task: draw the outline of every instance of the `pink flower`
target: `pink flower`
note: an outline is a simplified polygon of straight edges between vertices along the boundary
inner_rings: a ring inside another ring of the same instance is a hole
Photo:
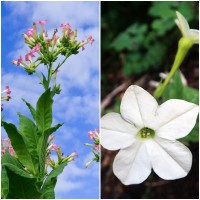
[[[6,93],[6,94],[11,94],[11,90],[10,90],[9,86],[7,86],[5,87],[5,90],[2,91],[1,93],[1,95]],[[9,101],[9,99],[11,98],[10,96],[1,96],[1,101]],[[1,107],[1,110],[3,110],[3,108]],[[1,106],[2,106],[2,105]]]
[[[54,139],[55,136],[54,135],[50,135],[48,138],[50,141]]]
[[[20,65],[23,61],[23,60],[22,56],[20,56],[17,61],[13,60],[12,63],[18,66],[20,66]]]
[[[10,90],[9,86],[4,87],[7,88],[5,90],[7,94],[11,94],[11,90]]]
[[[59,38],[59,36],[54,35],[51,41],[52,42],[52,46],[54,46]]]
[[[91,35],[87,37],[87,43],[91,43],[91,44],[95,41]]]
[[[32,51],[31,51],[25,55],[25,59],[26,61],[30,61],[31,62],[32,61],[32,57],[35,57]]]
[[[36,24],[43,25],[45,25],[47,22],[47,20],[44,20],[36,22]]]
[[[18,67],[22,62],[23,60],[21,55],[18,59],[17,63]]]
[[[90,131],[89,134],[90,139],[93,140],[95,138],[95,134],[94,131]]]
[[[55,144],[52,142],[51,143],[49,146],[49,149],[52,150],[56,150],[60,148],[60,147]]]
[[[36,45],[36,46],[31,49],[31,52],[32,54],[40,50],[40,46],[41,47],[39,43],[37,44]]]
[[[98,130],[94,130],[96,131],[90,131],[89,134],[90,139],[93,140],[96,138],[100,137],[99,136]]]
[[[66,29],[64,30],[71,29],[71,27],[69,23],[65,23],[67,24],[61,24],[61,28]]]
[[[34,37],[34,36],[36,32],[36,30],[32,28],[31,28],[29,29],[28,29],[27,33],[28,37]]]
[[[2,140],[2,149],[1,147],[2,154],[6,152],[4,151],[8,151],[12,156],[15,156],[15,153],[13,147],[11,145],[10,139],[9,138],[5,138],[3,139]]]
[[[99,151],[100,149],[100,145],[95,145],[93,148],[94,150]]]
[[[69,31],[67,35],[68,39],[70,39],[74,36],[74,32],[70,30]]]

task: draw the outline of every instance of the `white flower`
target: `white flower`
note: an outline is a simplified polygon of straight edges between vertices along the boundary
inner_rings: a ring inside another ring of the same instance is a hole
[[[183,36],[184,37],[185,37],[192,40],[194,42],[192,43],[197,43],[198,45],[199,41],[199,30],[194,29],[190,29],[190,28],[187,21],[182,14],[177,11],[176,10],[176,14],[178,19],[175,20],[175,22],[180,30]]]
[[[116,150],[121,149],[115,158],[113,168],[114,173],[121,181],[125,185],[142,183],[148,177],[152,169],[162,178],[168,180],[177,179],[186,176],[191,169],[192,159],[192,155],[189,149],[181,143],[175,140],[186,136],[190,132],[195,125],[198,112],[198,106],[192,103],[187,102],[183,100],[171,99],[159,106],[156,100],[145,90],[138,86],[130,86],[125,93],[122,99],[120,110],[121,114],[115,113],[109,113],[102,117],[101,124],[101,143],[103,147],[109,150]]]

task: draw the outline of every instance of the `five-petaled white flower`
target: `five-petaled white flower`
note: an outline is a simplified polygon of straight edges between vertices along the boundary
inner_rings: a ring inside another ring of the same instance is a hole
[[[180,30],[184,38],[185,37],[189,39],[194,43],[198,44],[199,42],[199,30],[194,29],[190,29],[190,28],[187,21],[182,14],[177,11],[176,10],[176,14],[178,19],[175,20],[175,22]]]
[[[128,88],[122,99],[120,110],[121,114],[115,113],[109,113],[102,117],[101,124],[101,143],[103,147],[109,150],[116,150],[121,149],[114,159],[113,169],[114,173],[121,181],[125,185],[142,183],[148,177],[152,169],[162,178],[168,180],[177,179],[186,176],[191,169],[192,159],[192,155],[189,149],[180,142],[176,140],[185,136],[190,132],[195,125],[198,113],[198,106],[183,100],[171,99],[159,106],[155,98],[146,91],[140,87],[133,85]]]

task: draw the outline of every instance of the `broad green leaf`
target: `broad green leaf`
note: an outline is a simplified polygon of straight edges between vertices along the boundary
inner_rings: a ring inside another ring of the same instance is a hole
[[[9,138],[10,138],[12,146],[13,147],[16,154],[20,162],[28,169],[33,173],[35,173],[34,169],[34,165],[31,156],[28,151],[24,141],[22,137],[18,131],[14,124],[3,122],[3,126],[7,133]]]
[[[190,102],[197,104],[199,104],[199,91],[197,89],[185,86],[183,89],[183,99]]]
[[[10,164],[14,165],[23,170],[24,169],[20,162],[15,157],[11,155],[10,154],[7,150],[3,155],[2,158],[1,162],[3,163],[1,164]]]
[[[2,194],[2,198],[6,198],[9,191],[9,180],[7,174],[7,172],[5,166],[2,166],[1,178]],[[17,167],[22,170],[23,170],[23,167],[16,158],[12,156],[6,151],[2,156],[2,158],[1,163],[4,164],[11,164]]]
[[[9,180],[7,174],[7,172],[5,166],[2,166],[1,177],[1,198],[4,199],[7,197],[9,190]]]
[[[38,128],[42,135],[46,129],[47,130],[51,126],[52,122],[52,105],[53,101],[51,95],[50,89],[49,89],[43,93],[40,97],[37,103],[36,110],[36,120],[38,127]]]
[[[35,120],[36,111],[35,110],[33,106],[24,99],[22,97],[22,99],[28,107],[31,113],[34,120]]]
[[[32,120],[31,120],[27,117],[19,113],[18,112],[19,117],[20,127],[19,126],[20,134],[21,134],[23,138],[27,148],[30,154],[36,157],[36,158],[38,157],[37,146],[39,138],[39,133],[36,126]]]
[[[34,166],[35,171],[36,173],[38,172],[39,162],[39,157],[37,149],[37,147],[39,139],[39,132],[36,126],[32,120],[31,120],[27,117],[19,113],[18,112],[20,125],[19,129],[20,133],[22,136],[28,151],[30,153]]]
[[[47,148],[48,141],[48,137],[60,127],[64,124],[59,124],[55,125],[55,126],[48,129],[44,132],[44,134],[39,141],[38,148],[39,155],[40,171],[40,176],[43,177],[45,173],[45,163]]]
[[[35,185],[37,179],[33,177],[29,174],[15,166],[11,164],[3,164],[3,167],[5,167],[9,181],[9,191],[7,197],[9,199],[35,199],[40,198],[40,194],[41,195],[38,191]]]
[[[64,163],[63,163],[51,171],[46,180],[45,181],[44,185],[43,185],[41,198],[46,199],[51,199],[55,198],[54,190],[57,180],[57,176],[62,173],[62,172],[64,168],[67,164],[67,162],[66,162]]]

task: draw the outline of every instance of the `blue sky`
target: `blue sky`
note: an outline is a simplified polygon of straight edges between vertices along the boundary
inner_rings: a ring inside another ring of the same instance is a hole
[[[48,20],[46,27],[50,36],[54,28],[59,28],[61,23],[69,22],[73,29],[78,28],[78,40],[86,39],[86,36],[92,35],[96,41],[91,45],[87,45],[85,50],[75,56],[71,56],[61,68],[57,78],[57,83],[61,83],[62,92],[54,98],[54,104],[53,108],[54,116],[54,124],[64,122],[64,125],[55,134],[55,143],[63,149],[65,155],[69,155],[75,148],[79,156],[75,162],[70,163],[65,169],[62,175],[59,176],[56,188],[56,198],[99,198],[99,165],[95,163],[85,170],[84,164],[92,158],[89,147],[85,147],[83,144],[90,141],[88,137],[88,131],[99,128],[99,33],[99,2],[40,2],[2,2],[1,6],[2,16],[1,40],[2,48],[1,56],[2,90],[6,85],[10,86],[12,99],[8,102],[4,102],[4,109],[3,113],[6,121],[14,123],[18,126],[18,121],[17,112],[30,116],[29,111],[20,98],[24,98],[30,103],[35,106],[37,100],[43,91],[42,86],[38,84],[38,80],[35,75],[29,76],[22,68],[11,64],[12,59],[17,59],[20,55],[24,56],[29,50],[24,43],[22,35],[29,28],[31,28],[33,22],[40,20]],[[5,131],[2,131],[2,136],[5,137]]]

